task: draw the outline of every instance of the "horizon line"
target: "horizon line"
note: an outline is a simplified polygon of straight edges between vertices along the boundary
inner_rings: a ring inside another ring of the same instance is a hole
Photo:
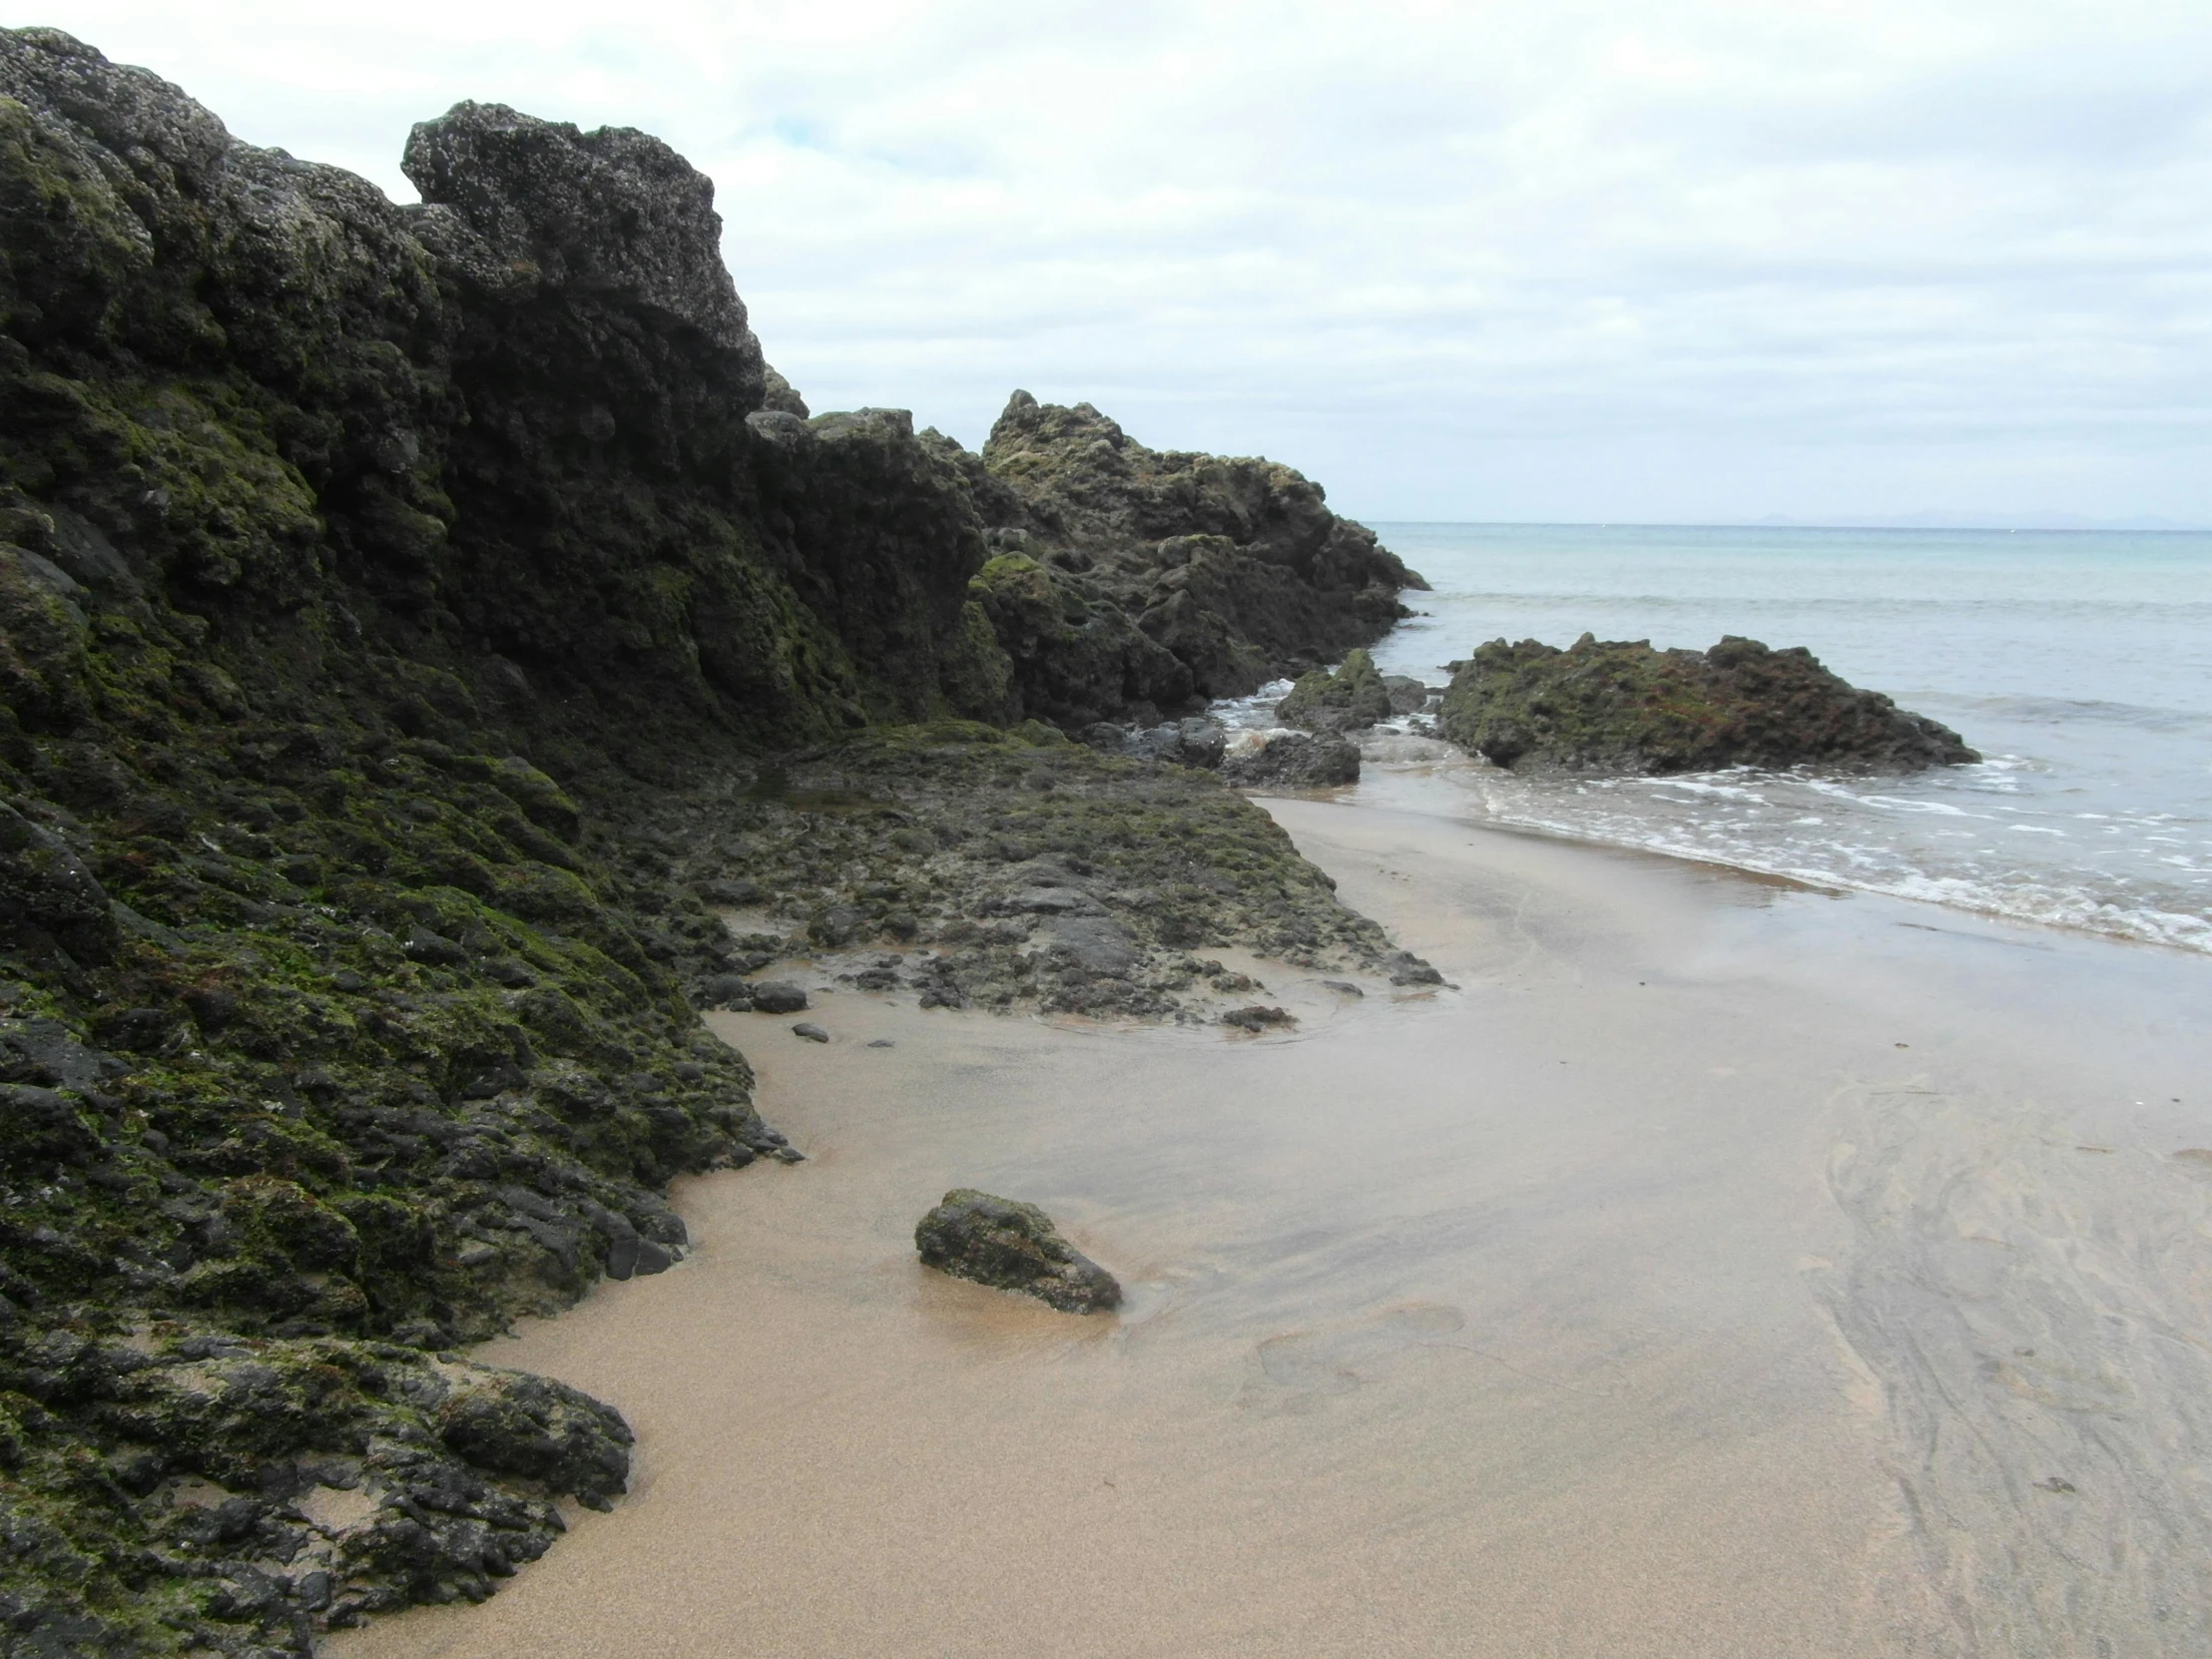
[[[1918,522],[1902,518],[1825,521],[1785,519],[1637,519],[1577,520],[1415,518],[1374,516],[1354,518],[1356,523],[1379,525],[1525,528],[1791,530],[1874,530],[1904,533],[2042,534],[2151,534],[2212,535],[2212,523],[2197,525],[2169,522],[2145,523],[2119,520],[2071,524],[1964,524]]]

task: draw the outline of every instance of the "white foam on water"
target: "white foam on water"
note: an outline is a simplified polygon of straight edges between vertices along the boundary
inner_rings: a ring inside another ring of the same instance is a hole
[[[1708,646],[1726,632],[1808,647],[1844,677],[1952,726],[1985,754],[1980,763],[1898,779],[1735,770],[1658,778],[1523,778],[1385,727],[1370,745],[1366,792],[1392,792],[1416,774],[1450,783],[1456,810],[1499,825],[2198,951],[2212,945],[2212,535],[1993,534],[1383,524],[1382,538],[1435,585],[1403,599],[1419,613],[1375,648],[1379,668],[1443,684],[1443,665],[1490,639],[1647,638],[1662,648]],[[1235,728],[1268,728],[1284,682],[1217,711]]]

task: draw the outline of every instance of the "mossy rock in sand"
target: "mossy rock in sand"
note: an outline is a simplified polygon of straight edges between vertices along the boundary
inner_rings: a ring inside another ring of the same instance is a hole
[[[1492,641],[1456,667],[1442,704],[1441,735],[1499,766],[1519,769],[1663,774],[1743,765],[1784,767],[1808,764],[1863,771],[1904,772],[1980,760],[1955,733],[1934,721],[1898,708],[1888,696],[1852,687],[1802,648],[1774,650],[1757,641],[1728,636],[1708,651],[1656,650],[1647,642],[1599,642],[1587,633],[1566,651],[1531,641]]]
[[[1337,673],[1321,669],[1299,678],[1290,694],[1277,704],[1276,716],[1284,725],[1322,733],[1337,733],[1371,727],[1392,716],[1391,691],[1378,671],[1368,650],[1357,649],[1349,653]]]
[[[1039,1207],[968,1189],[954,1189],[916,1225],[915,1244],[925,1266],[997,1289],[1030,1295],[1063,1312],[1085,1314],[1119,1308],[1123,1293],[1111,1274],[1070,1246]]]

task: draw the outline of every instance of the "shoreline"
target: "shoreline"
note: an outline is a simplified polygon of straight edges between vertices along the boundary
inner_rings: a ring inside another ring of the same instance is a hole
[[[1437,781],[1439,774],[1478,768],[1474,759],[1439,739],[1392,730],[1364,746],[1365,765],[1360,783],[1348,787],[1343,798],[1391,810],[1419,811],[1462,820],[1487,830],[1528,835],[1572,845],[1727,869],[1743,874],[1795,883],[1816,890],[1846,892],[1929,907],[1948,913],[1977,916],[1995,923],[2061,932],[2157,949],[2196,959],[2212,955],[2212,932],[2205,932],[2201,943],[2192,943],[2168,930],[2152,933],[2140,919],[2103,927],[2075,919],[2002,908],[1998,904],[1911,891],[1835,871],[1810,871],[1734,861],[1708,848],[1605,836],[1595,832],[1493,816],[1463,791],[1432,806],[1423,804],[1424,786]],[[1432,752],[1417,760],[1387,753],[1386,746],[1411,743]],[[2202,918],[2175,913],[2171,921],[2202,928]]]
[[[2202,1529],[2159,1455],[2201,1377],[2135,1342],[2149,1311],[2175,1333],[2204,1321],[2181,1291],[2206,1262],[2196,1140],[2212,1138],[2185,1086],[2204,1073],[2183,958],[1969,917],[1930,932],[1912,902],[1782,888],[1732,872],[1364,807],[1304,800],[1264,802],[1355,906],[1441,967],[1459,989],[1324,1005],[1281,966],[1261,976],[1308,1019],[1289,1037],[1004,1020],[839,994],[830,1046],[791,1042],[758,1016],[715,1016],[746,1035],[765,1105],[809,1163],[682,1184],[699,1253],[661,1279],[612,1287],[482,1353],[574,1382],[621,1406],[641,1432],[633,1493],[479,1609],[413,1611],[327,1642],[341,1659],[610,1651],[642,1655],[938,1651],[994,1629],[1051,1652],[1914,1653],[2116,1631],[2177,1655],[2206,1632],[2150,1606],[2205,1607],[2185,1540]],[[970,1180],[1040,1202],[1133,1292],[1123,1317],[1080,1322],[921,1271],[903,1234],[942,1187]],[[1922,1443],[1936,1400],[1983,1444],[2016,1451],[2020,1467],[1947,1463]],[[2101,1528],[2137,1550],[2124,1571],[2076,1583],[2067,1553]],[[2121,1408],[2081,1392],[2101,1376],[2124,1384]]]

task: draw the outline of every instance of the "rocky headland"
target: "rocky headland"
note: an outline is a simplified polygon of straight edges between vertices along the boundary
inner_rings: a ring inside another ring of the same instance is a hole
[[[1529,771],[1659,774],[1747,765],[1776,768],[1810,765],[1840,770],[1909,772],[1980,759],[1948,727],[1902,709],[1882,693],[1852,687],[1802,648],[1773,650],[1759,642],[1730,636],[1707,651],[1656,650],[1647,642],[1599,642],[1586,634],[1565,651],[1536,642],[1493,641],[1456,666],[1443,698],[1438,726],[1442,737],[1498,766]]]
[[[767,363],[727,269],[710,184],[660,141],[466,104],[414,130],[403,161],[423,204],[400,208],[351,175],[239,143],[182,91],[51,30],[0,31],[0,1648],[9,1654],[304,1653],[318,1630],[411,1602],[481,1597],[560,1531],[559,1499],[605,1504],[626,1479],[628,1428],[575,1389],[461,1361],[455,1347],[682,1256],[686,1230],[660,1194],[674,1174],[799,1157],[754,1110],[748,1063],[701,1026],[701,1007],[748,1005],[785,957],[832,950],[856,981],[911,986],[925,1003],[1199,1018],[1226,944],[1309,961],[1404,968],[1271,823],[1204,767],[1221,741],[1175,720],[1381,637],[1417,578],[1286,466],[1145,449],[1097,411],[1014,397],[979,456],[892,409],[818,415]],[[1099,722],[1146,732],[1149,744],[1069,742]]]

